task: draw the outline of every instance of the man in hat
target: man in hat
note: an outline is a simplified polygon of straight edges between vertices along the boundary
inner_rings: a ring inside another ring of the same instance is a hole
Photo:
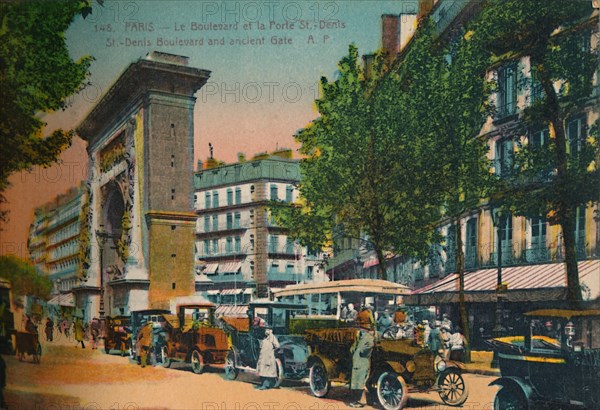
[[[150,353],[152,347],[153,337],[153,326],[152,322],[147,322],[141,329],[138,337],[140,362],[142,368],[146,367],[148,354]]]
[[[355,309],[354,306],[354,304],[350,303],[347,305],[348,311],[346,315],[346,321],[349,322],[353,323],[356,320],[358,313]]]
[[[375,342],[371,324],[367,321],[356,321],[359,328],[357,334],[357,340],[351,349],[352,357],[352,371],[350,387],[352,391],[352,396],[357,399],[348,405],[353,408],[360,408],[365,406],[366,402],[366,384],[370,369],[371,361],[371,356]]]
[[[264,390],[276,387],[276,380],[278,377],[278,372],[275,354],[275,350],[279,347],[279,343],[270,326],[263,322],[263,326],[265,333],[265,337],[261,340],[260,345],[261,346],[259,356],[257,363],[257,370],[261,380],[261,384],[258,388],[258,390]]]
[[[357,325],[361,326],[361,324],[365,324],[368,329],[370,330],[374,329],[375,325],[375,322],[372,311],[370,310],[368,306],[364,305],[361,309],[360,313],[357,314],[356,321]]]
[[[441,328],[441,322],[437,320],[434,323],[433,320],[430,324],[431,329],[428,336],[427,343],[429,347],[434,353],[438,354],[444,358],[444,340],[443,340],[440,328]]]

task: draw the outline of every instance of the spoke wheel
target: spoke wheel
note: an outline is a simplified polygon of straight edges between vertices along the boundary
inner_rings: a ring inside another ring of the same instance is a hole
[[[277,388],[281,385],[284,378],[284,369],[282,363],[280,359],[276,359],[276,366],[277,376],[275,381],[275,385],[273,387]]]
[[[197,374],[201,374],[204,370],[205,365],[204,360],[199,350],[195,350],[192,352],[191,359],[191,363],[193,372]]]
[[[310,388],[313,395],[320,398],[325,397],[328,393],[330,389],[330,381],[328,380],[328,376],[327,371],[323,363],[319,360],[313,364],[310,369],[309,376]]]
[[[516,388],[506,387],[502,387],[496,394],[494,401],[494,410],[527,410],[529,407],[526,399],[522,392]]]
[[[160,351],[159,358],[161,362],[162,367],[166,368],[170,367],[172,362],[168,355],[168,350],[167,346],[161,346]]]
[[[406,385],[403,378],[393,373],[384,372],[379,377],[377,383],[377,395],[380,405],[387,410],[398,410],[404,407],[408,398]]]
[[[230,350],[227,355],[226,357],[225,368],[224,367],[225,374],[225,378],[228,380],[234,380],[238,377],[239,371],[236,367],[235,362],[235,354],[233,350]]]
[[[451,406],[460,406],[468,399],[468,389],[460,372],[457,369],[451,368],[445,371],[440,375],[438,385],[440,398],[447,404]]]

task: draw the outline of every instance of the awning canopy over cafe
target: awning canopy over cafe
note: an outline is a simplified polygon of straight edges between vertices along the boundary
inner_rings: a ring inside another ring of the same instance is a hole
[[[551,264],[516,266],[502,268],[502,283],[507,286],[507,290],[502,293],[504,302],[524,302],[561,301],[566,299],[567,281],[565,263],[555,263]],[[432,306],[459,302],[459,278],[457,274],[452,274],[415,291],[410,295],[404,297],[404,303],[409,305]],[[491,303],[497,301],[497,268],[490,268],[465,273],[464,278],[465,302],[470,303]],[[597,300],[600,296],[600,259],[582,261],[578,263],[580,282],[584,300]]]

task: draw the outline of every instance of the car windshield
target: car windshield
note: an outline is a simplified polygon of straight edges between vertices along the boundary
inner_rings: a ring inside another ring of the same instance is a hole
[[[600,348],[600,318],[596,317],[575,317],[570,319],[564,318],[547,318],[535,317],[531,321],[532,349],[559,350],[561,346],[576,349],[596,349]]]

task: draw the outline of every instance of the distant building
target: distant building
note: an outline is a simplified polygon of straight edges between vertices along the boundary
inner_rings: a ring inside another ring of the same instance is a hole
[[[81,246],[80,233],[82,205],[86,197],[85,184],[82,184],[78,187],[70,189],[67,193],[58,196],[53,200],[35,209],[34,220],[30,227],[28,246],[31,261],[39,272],[48,275],[54,285],[53,292],[54,297],[50,302],[50,306],[55,306],[58,311],[60,305],[63,313],[72,311],[75,306],[75,301],[72,289],[80,284],[79,278],[83,269],[80,257]]]
[[[325,278],[319,257],[288,238],[286,230],[275,223],[269,215],[267,207],[269,200],[275,200],[290,203],[297,199],[298,191],[295,186],[300,180],[299,161],[290,159],[292,153],[283,151],[283,157],[275,155],[260,155],[253,160],[226,165],[209,166],[198,171],[195,176],[195,207],[197,215],[196,238],[196,292],[204,294],[212,301],[223,304],[243,304],[255,298],[268,297],[271,290],[289,284],[321,280]]]

